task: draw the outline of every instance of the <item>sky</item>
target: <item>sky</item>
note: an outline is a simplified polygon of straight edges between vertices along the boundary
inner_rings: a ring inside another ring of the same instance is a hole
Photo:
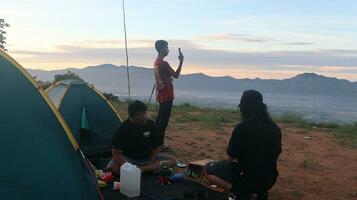
[[[152,68],[156,55],[153,43],[160,38],[169,41],[170,55],[166,58],[174,69],[178,65],[178,46],[182,49],[185,59],[182,73],[203,73],[213,76],[231,76],[237,78],[249,78],[280,79],[289,78],[305,72],[312,72],[328,76],[357,81],[357,0],[273,0],[267,1],[257,0],[126,0],[125,5],[129,60],[129,65]],[[7,30],[7,52],[26,68],[50,70],[72,67],[79,68],[107,63],[118,65],[126,65],[122,5],[122,0],[1,0],[0,17],[10,24]]]

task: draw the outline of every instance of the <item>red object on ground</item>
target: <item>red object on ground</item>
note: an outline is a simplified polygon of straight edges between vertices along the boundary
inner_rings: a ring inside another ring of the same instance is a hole
[[[157,184],[162,185],[172,184],[171,183],[169,179],[169,177],[165,176],[159,176],[157,179]]]
[[[114,177],[111,172],[107,172],[109,173],[104,173],[101,178],[100,180],[107,183],[113,180],[114,178]]]
[[[120,182],[115,182],[114,180],[113,186],[113,190],[120,190]]]

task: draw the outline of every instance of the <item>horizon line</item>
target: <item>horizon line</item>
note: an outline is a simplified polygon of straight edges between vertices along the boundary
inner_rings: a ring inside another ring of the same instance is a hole
[[[182,73],[182,75],[187,75],[202,74],[209,77],[218,78],[222,78],[226,77],[231,78],[238,80],[248,79],[249,80],[253,80],[257,79],[264,80],[285,80],[294,78],[300,75],[309,74],[313,74],[327,78],[334,78],[338,80],[343,80],[348,81],[352,83],[357,83],[357,81],[355,81],[349,80],[345,78],[341,78],[333,76],[328,76],[314,72],[309,72],[305,71],[307,72],[298,73],[288,78],[266,78],[254,77],[256,78],[242,77],[238,78],[228,75],[220,75],[214,76],[216,75],[210,75],[206,73],[202,72]],[[111,65],[118,68],[123,67],[127,67],[124,65],[117,65],[109,63],[105,63],[103,64],[86,66],[84,67],[70,67],[59,69],[48,70],[39,68],[29,68],[25,67],[26,70],[33,70],[49,72],[58,71],[69,70],[71,69],[80,70],[92,67],[99,67],[105,65]],[[144,68],[150,70],[153,68],[140,66],[133,65],[129,65],[129,67]]]

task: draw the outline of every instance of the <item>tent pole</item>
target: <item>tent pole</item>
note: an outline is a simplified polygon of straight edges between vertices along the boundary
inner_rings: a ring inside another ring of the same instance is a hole
[[[126,24],[125,15],[124,0],[122,0],[123,16],[124,32],[125,38],[125,42],[126,58],[127,74],[128,89],[129,101],[131,100],[130,86],[129,69],[128,51],[127,46],[127,41]]]

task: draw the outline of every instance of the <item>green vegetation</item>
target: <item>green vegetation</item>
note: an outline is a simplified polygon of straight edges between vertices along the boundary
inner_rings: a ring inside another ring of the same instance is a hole
[[[303,167],[305,169],[316,170],[320,170],[322,167],[322,165],[318,163],[318,162],[314,160],[312,156],[309,156],[308,158],[304,160],[300,163],[300,167]]]
[[[307,126],[309,127],[313,125],[307,123],[302,117],[291,113],[286,112],[281,115],[277,117],[273,117],[274,120],[278,122],[285,123],[293,123],[295,126],[304,127],[306,128]]]
[[[111,93],[103,93],[103,94],[106,98],[107,99],[110,101],[115,102],[119,102],[119,100],[118,96],[116,96]]]
[[[45,81],[37,80],[37,76],[33,76],[33,79],[37,81],[39,87],[45,90],[49,87],[50,87],[52,83],[49,81],[43,82]]]
[[[199,122],[215,124],[220,123],[228,123],[237,122],[240,118],[239,113],[240,112],[227,109],[204,108],[196,107],[198,106],[193,106],[187,103],[183,103],[185,104],[178,105],[173,107],[173,112],[179,114],[178,119],[177,117],[177,122],[181,123],[190,122]]]
[[[6,40],[5,42],[6,39],[5,34],[6,36],[6,31],[4,31],[5,28],[10,26],[9,24],[5,22],[5,20],[0,18],[0,50],[7,51],[6,47],[5,49]]]
[[[347,124],[339,126],[332,128],[332,131],[334,135],[338,140],[341,143],[352,147],[357,148],[357,123],[353,123],[351,124]]]
[[[234,127],[241,119],[240,114],[238,110],[211,108],[204,108],[195,106],[188,103],[185,103],[173,106],[172,115],[170,120],[169,127],[173,127],[177,129],[190,131],[190,126],[201,127],[204,129],[210,129],[218,133],[218,138],[220,134],[226,133],[226,129]],[[357,123],[341,125],[329,123],[311,123],[306,121],[300,116],[289,113],[283,113],[281,116],[272,118],[277,122],[280,123],[288,124],[295,127],[311,130],[320,130],[334,135],[341,144],[357,148]],[[127,114],[126,112],[129,101],[114,101],[113,104],[120,114],[123,119],[127,119]],[[150,104],[148,112],[149,118],[154,119],[158,110],[158,105]]]
[[[70,79],[74,79],[83,80],[78,76],[80,75],[78,75],[73,72],[69,71],[65,72],[67,73],[62,74],[58,74],[54,76],[54,80],[53,82],[55,83],[62,80]]]
[[[331,133],[337,138],[340,143],[351,147],[357,148],[357,122],[353,123],[342,124],[326,123],[313,123],[305,121],[301,116],[296,115],[289,113],[284,113],[280,116],[273,119],[276,121],[282,123],[288,123],[294,126],[311,130],[312,129],[322,129],[327,132]]]
[[[284,113],[279,116],[275,116],[273,117],[274,121],[281,123],[288,123],[300,128],[312,129],[321,128],[327,128],[329,129],[339,127],[339,125],[338,124],[328,123],[319,123],[309,122],[304,119],[303,118],[302,116],[292,113],[287,112],[285,113]]]
[[[67,79],[71,79],[84,80],[80,78],[80,76],[70,71],[65,72],[67,73],[62,74],[58,74],[54,76],[54,78],[53,82],[47,81],[45,82],[41,80],[37,80],[37,76],[32,77],[37,81],[37,82],[40,87],[45,90],[53,84],[59,81],[65,80]],[[107,94],[109,98],[107,99],[115,101],[117,97],[111,94]],[[105,93],[104,95],[106,95]]]
[[[171,121],[173,125],[179,128],[184,129],[188,129],[191,124],[199,128],[206,129],[210,129],[218,134],[225,134],[225,129],[228,127],[233,127],[239,121],[240,117],[238,112],[226,109],[202,108],[188,104],[188,103],[177,105],[173,107],[173,117]]]

